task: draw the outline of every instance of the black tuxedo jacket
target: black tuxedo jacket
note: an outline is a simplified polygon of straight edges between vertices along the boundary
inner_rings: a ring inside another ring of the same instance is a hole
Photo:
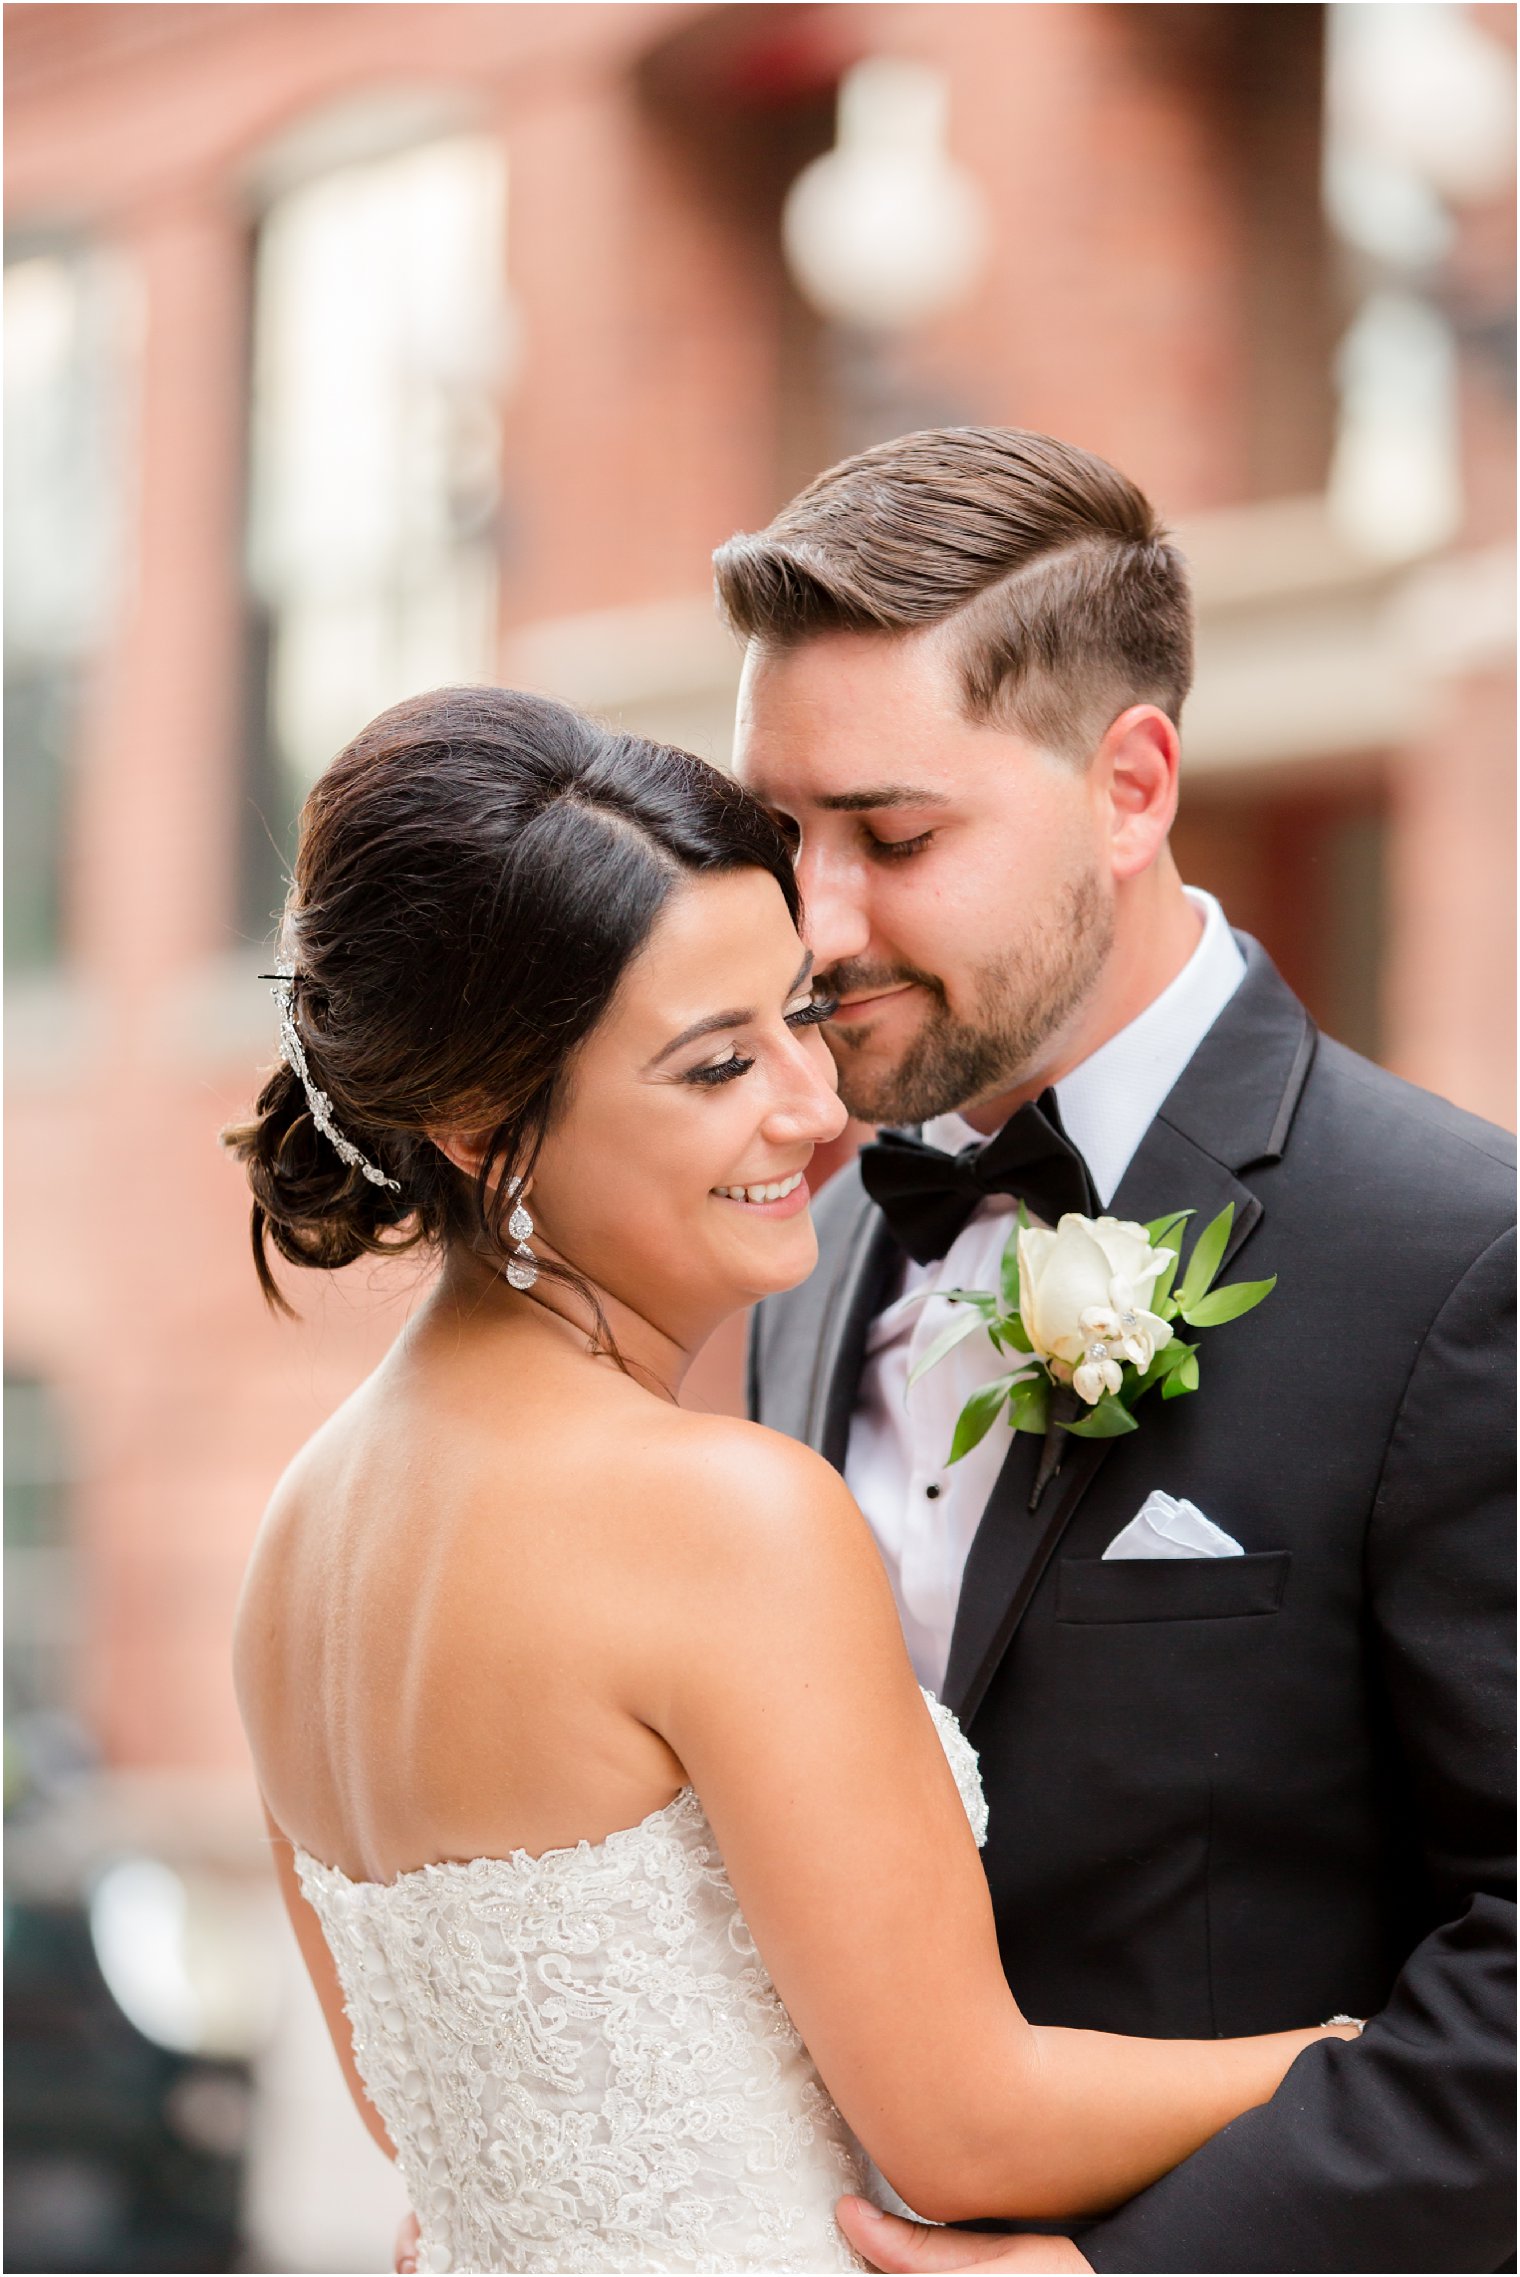
[[[1358,2044],[1320,2043],[1298,2060],[1273,2102],[1243,2116],[1162,2181],[1080,2234],[1097,2271],[1490,2271],[1504,2265],[1513,2232],[1511,2003],[1513,1912],[1511,1761],[1514,1184],[1512,1140],[1321,1037],[1257,944],[1242,937],[1249,970],[1149,1129],[1110,1207],[1135,1221],[1191,1207],[1199,1227],[1233,1201],[1232,1278],[1280,1276],[1275,1294],[1246,1318],[1202,1334],[1198,1393],[1141,1407],[1137,1433],[1117,1441],[1072,1441],[1034,1516],[1026,1508],[1040,1442],[1016,1437],[979,1527],[965,1573],[945,1691],[979,1751],[992,1814],[986,1860],[1007,1976],[1032,2020],[1162,2037],[1233,2035],[1306,2025],[1343,2010],[1373,2019]],[[750,1346],[753,1413],[842,1464],[868,1325],[901,1260],[852,1167],[818,1201],[821,1264],[809,1284],[762,1307]],[[1227,1560],[1102,1561],[1103,1550],[1155,1487],[1192,1500],[1246,1550]]]

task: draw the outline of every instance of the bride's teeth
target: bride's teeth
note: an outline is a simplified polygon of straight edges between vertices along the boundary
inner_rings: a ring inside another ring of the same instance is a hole
[[[712,1191],[723,1197],[758,1205],[774,1201],[786,1197],[801,1183],[803,1174],[799,1172],[782,1181],[752,1186],[717,1186]]]

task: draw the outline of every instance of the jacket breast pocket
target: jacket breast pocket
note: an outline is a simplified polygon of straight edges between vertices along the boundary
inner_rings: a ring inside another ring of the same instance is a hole
[[[1275,1551],[1220,1558],[1098,1559],[1062,1559],[1057,1570],[1056,1619],[1062,1622],[1114,1623],[1251,1617],[1275,1614],[1282,1604],[1291,1564],[1291,1552]]]

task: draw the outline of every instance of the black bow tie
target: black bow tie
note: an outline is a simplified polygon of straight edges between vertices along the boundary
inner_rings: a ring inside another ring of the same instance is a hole
[[[887,1130],[862,1150],[859,1159],[865,1189],[883,1212],[892,1235],[917,1263],[927,1264],[942,1258],[979,1203],[992,1194],[1012,1195],[1025,1202],[1031,1212],[1053,1227],[1068,1212],[1096,1216],[1099,1204],[1087,1164],[1063,1129],[1053,1089],[1047,1089],[1037,1100],[1021,1107],[991,1139],[951,1155],[905,1133]]]

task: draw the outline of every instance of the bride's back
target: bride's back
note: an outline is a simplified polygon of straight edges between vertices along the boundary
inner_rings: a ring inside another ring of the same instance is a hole
[[[387,1361],[297,1456],[275,1494],[258,1538],[239,1611],[235,1648],[237,1689],[265,1798],[277,1823],[301,1847],[355,1879],[385,1880],[428,1862],[549,1849],[632,1824],[670,1799],[683,1781],[675,1756],[628,1708],[646,1674],[636,1663],[649,1626],[631,1618],[657,1558],[661,1512],[647,1485],[663,1439],[706,1426],[656,1405],[636,1384],[548,1339],[536,1323],[490,1321],[461,1330],[424,1315]]]
[[[437,1305],[291,1466],[266,1516],[239,1613],[236,1657],[240,1696],[270,1815],[294,1846],[286,1876],[319,1926],[329,1956],[315,1970],[338,2047],[394,2150],[421,2224],[419,2267],[465,2270],[859,2268],[831,2218],[836,2195],[864,2186],[863,2162],[753,1944],[705,1813],[674,1754],[628,1705],[658,1695],[658,1660],[679,1646],[681,1579],[694,1533],[721,1520],[721,1495],[692,1495],[694,1473],[721,1482],[764,1435],[731,1421],[687,1416],[545,1335],[543,1322],[462,1322]],[[975,1774],[962,1741],[959,1773],[973,1802]]]

